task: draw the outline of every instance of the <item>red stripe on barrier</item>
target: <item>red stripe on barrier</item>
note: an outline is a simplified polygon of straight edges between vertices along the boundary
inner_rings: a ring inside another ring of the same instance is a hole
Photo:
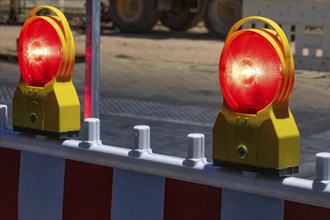
[[[218,188],[199,184],[182,181],[166,178],[165,192],[164,213],[164,219],[169,219],[173,220],[176,219],[180,220],[185,219],[220,219],[221,213],[221,188]]]
[[[18,193],[19,181],[20,159],[20,151],[10,149],[2,148],[0,146],[0,206],[0,219],[18,219]]]
[[[112,168],[75,161],[70,160],[66,160],[64,192],[63,211],[63,219],[110,219],[111,213],[112,178],[113,174]]]
[[[323,208],[315,206],[305,204],[297,203],[289,201],[285,201],[284,218],[284,220],[329,220],[330,218],[330,209]]]

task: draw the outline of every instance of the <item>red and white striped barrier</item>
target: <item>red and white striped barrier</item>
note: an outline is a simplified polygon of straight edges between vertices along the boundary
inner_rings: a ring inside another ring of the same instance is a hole
[[[154,154],[150,148],[150,135],[148,126],[136,126],[134,130],[134,145],[132,150],[102,145],[99,139],[99,121],[95,119],[85,120],[83,141],[73,140],[62,141],[41,137],[32,137],[19,134],[4,128],[6,121],[6,107],[0,106],[0,117],[0,219],[330,219],[330,188],[329,173],[330,153],[318,154],[316,163],[317,171],[315,181],[291,177],[285,178],[273,178],[214,167],[204,160],[204,139],[202,134],[192,134],[188,136],[188,155],[186,159]]]

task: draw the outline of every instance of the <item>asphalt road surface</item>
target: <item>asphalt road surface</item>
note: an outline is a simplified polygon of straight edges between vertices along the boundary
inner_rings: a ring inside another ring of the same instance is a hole
[[[209,38],[203,31],[193,31],[189,33],[175,33],[159,30],[147,35],[126,35],[110,32],[101,36],[100,116],[101,122],[101,140],[105,144],[128,148],[133,145],[133,134],[132,129],[134,125],[143,124],[151,126],[151,145],[153,152],[182,157],[186,156],[186,136],[190,133],[203,133],[206,137],[206,156],[208,161],[212,161],[211,151],[212,127],[222,103],[222,95],[220,89],[218,77],[218,61],[220,52],[223,46],[222,41]],[[330,72],[324,72],[301,70],[296,70],[295,86],[290,102],[290,106],[301,134],[301,167],[299,176],[307,178],[313,178],[315,164],[314,155],[319,152],[330,152],[330,145],[329,110]],[[7,104],[11,110],[11,99],[16,85],[19,79],[19,69],[16,62],[3,59],[0,62],[0,103]],[[84,73],[84,63],[76,63],[73,74],[73,80],[83,105]],[[78,50],[84,47],[84,35],[75,32],[76,45]]]

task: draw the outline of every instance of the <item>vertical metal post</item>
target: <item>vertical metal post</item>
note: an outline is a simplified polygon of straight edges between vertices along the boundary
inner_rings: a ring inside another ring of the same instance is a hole
[[[99,118],[99,87],[100,65],[100,0],[86,0],[86,43],[85,66],[85,81],[84,104],[84,118]]]

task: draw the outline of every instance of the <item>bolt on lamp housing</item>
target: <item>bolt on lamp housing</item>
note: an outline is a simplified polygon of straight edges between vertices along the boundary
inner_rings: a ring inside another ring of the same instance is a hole
[[[288,105],[290,95],[293,87],[294,77],[294,63],[287,38],[280,27],[270,19],[256,16],[251,16],[238,21],[230,30],[220,57],[219,68],[219,77],[224,100],[223,105],[213,128],[213,155],[214,165],[225,167],[237,168],[243,170],[265,173],[281,176],[298,172],[300,153],[300,135]],[[273,27],[273,29],[238,29],[245,23],[252,20],[259,20]]]
[[[75,48],[72,33],[65,17],[58,9],[50,6],[39,6],[30,11],[24,24],[21,31],[18,42],[18,61],[21,73],[21,76],[13,98],[13,127],[15,131],[22,131],[37,134],[50,135],[60,137],[72,136],[78,134],[80,129],[80,103],[75,89],[71,79],[75,56]],[[51,11],[56,15],[42,16],[38,16],[37,13],[44,8]]]

